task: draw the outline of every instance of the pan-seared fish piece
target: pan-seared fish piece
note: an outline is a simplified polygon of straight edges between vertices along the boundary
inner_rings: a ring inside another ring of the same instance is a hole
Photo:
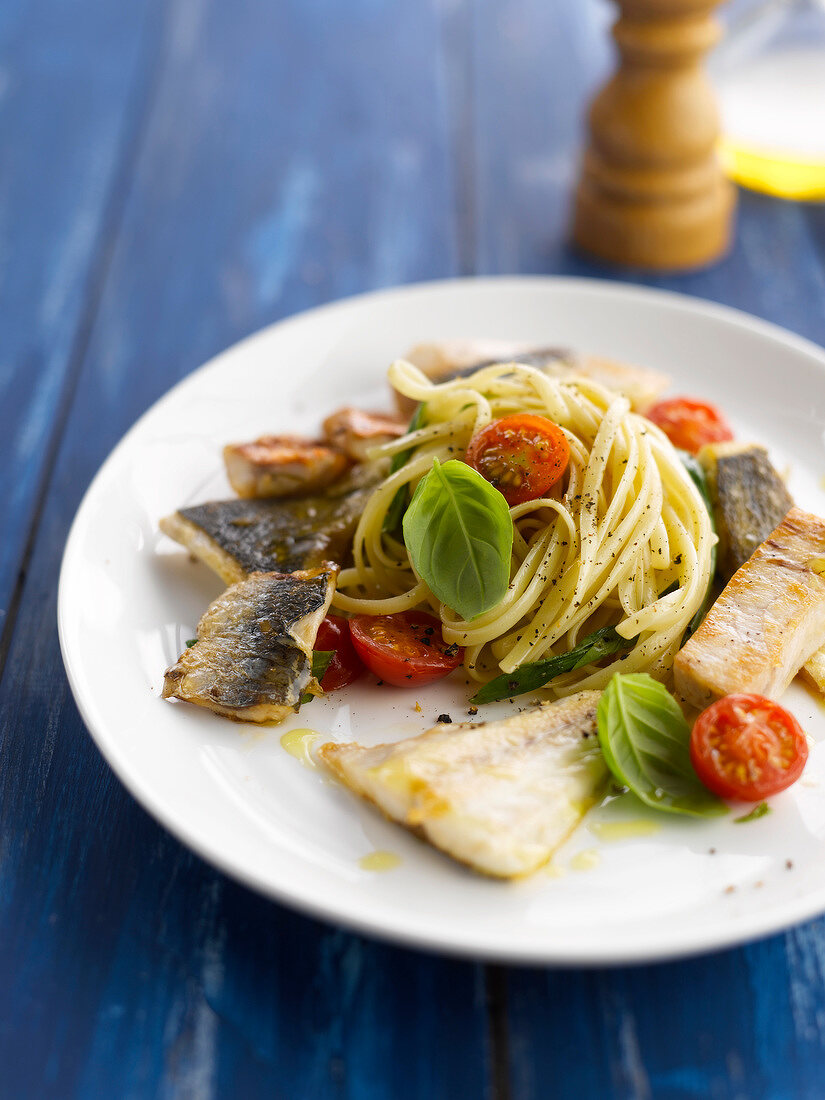
[[[541,369],[555,376],[579,374],[628,397],[634,410],[642,413],[653,404],[669,385],[669,377],[652,369],[627,365],[599,357],[579,355],[569,350],[554,348],[538,348],[534,345],[496,340],[450,340],[438,342],[417,344],[404,357],[434,381],[445,381],[452,377],[470,374],[484,366],[513,361]],[[406,398],[396,395],[400,411],[407,418],[412,412],[415,405]]]
[[[692,705],[702,708],[723,695],[740,692],[755,693],[778,699],[801,667],[825,642],[825,521],[793,507],[774,531],[735,574],[711,608],[700,627],[676,656],[673,672],[676,691]]]
[[[326,743],[319,752],[324,760],[354,792],[374,803],[391,819],[414,830],[440,850],[483,873],[506,878],[529,874],[547,861],[602,793],[608,772],[596,736],[596,710],[600,692],[586,691],[498,722],[441,725],[399,743],[366,748],[356,744]]]
[[[697,455],[705,471],[713,504],[719,543],[716,574],[725,582],[745,563],[759,544],[765,540],[795,503],[784,482],[772,465],[764,448],[753,444],[740,444],[734,441],[705,445]],[[807,681],[825,696],[825,649],[820,649],[804,663],[802,671]]]
[[[732,442],[705,445],[697,456],[706,474],[714,511],[719,542],[717,571],[725,582],[745,563],[760,543],[765,540],[793,506],[794,502],[783,481],[770,462],[766,449],[757,445]]]
[[[223,452],[228,480],[235,491],[242,498],[286,497],[317,491],[341,477],[350,464],[345,454],[339,449],[322,442],[310,441],[289,435],[283,436],[264,436],[252,442],[226,445]]]
[[[371,490],[373,473],[364,478],[362,470],[352,474],[323,494],[284,500],[233,500],[214,502],[183,508],[160,521],[161,530],[180,543],[211,568],[228,584],[237,582],[252,572],[291,572],[319,567],[325,560],[343,564],[350,552],[352,536]]]
[[[355,462],[365,462],[369,449],[398,437],[406,432],[406,425],[385,415],[366,412],[353,407],[344,407],[326,418],[323,423],[323,431],[330,444],[340,450]]]
[[[317,685],[311,673],[312,653],[318,628],[325,615],[335,588],[336,570],[330,569],[293,574],[255,573],[229,588],[210,605],[197,626],[198,643],[186,650],[165,674],[163,697],[184,700],[233,719],[254,722],[279,722],[295,709],[305,691],[317,694]]]

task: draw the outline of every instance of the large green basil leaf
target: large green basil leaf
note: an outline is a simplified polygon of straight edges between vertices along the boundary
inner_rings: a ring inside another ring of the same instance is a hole
[[[459,460],[450,460],[442,465],[435,458],[433,469],[421,479],[403,519],[404,541],[414,567],[436,597],[466,620],[470,620],[496,606],[508,590],[513,535],[513,525],[504,496],[471,467]]]
[[[598,736],[606,762],[617,781],[628,788],[647,805],[665,811],[700,816],[716,816],[727,812],[727,806],[701,784],[691,764],[689,753],[690,729],[678,703],[663,686],[646,674],[613,675],[599,702],[597,713]]]

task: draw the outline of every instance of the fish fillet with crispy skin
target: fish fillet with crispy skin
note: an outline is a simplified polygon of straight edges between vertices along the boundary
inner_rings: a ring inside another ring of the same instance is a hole
[[[691,705],[701,708],[727,694],[743,692],[778,698],[806,661],[825,643],[825,521],[794,507],[734,575],[712,607],[699,628],[677,655],[673,667],[675,690]]]
[[[313,648],[318,628],[326,613],[335,588],[336,568],[285,575],[277,573],[255,573],[229,588],[210,605],[198,624],[196,644],[184,651],[165,675],[163,697],[184,700],[237,720],[256,722],[280,721],[295,709],[305,691],[317,693],[311,670]]]
[[[758,445],[726,441],[705,445],[697,455],[707,477],[719,539],[717,572],[725,582],[745,563],[760,543],[765,540],[793,506],[794,502],[783,481],[770,462],[766,449]]]
[[[159,521],[161,530],[182,545],[211,568],[228,584],[236,583],[250,573],[275,571],[285,573],[317,568],[325,561],[333,561],[342,566],[351,553],[351,540],[361,513],[380,474],[367,467],[356,467],[323,494],[288,499],[216,501],[182,508]]]
[[[446,854],[488,875],[507,878],[528,874],[546,863],[604,789],[607,773],[596,735],[596,709],[600,692],[586,691],[497,722],[441,725],[401,742],[365,748],[357,744],[326,743],[320,750],[321,757],[354,792],[377,805],[389,818],[412,829]]]

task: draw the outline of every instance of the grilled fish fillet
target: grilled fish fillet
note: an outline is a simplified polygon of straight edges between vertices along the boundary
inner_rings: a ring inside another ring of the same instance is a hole
[[[793,506],[793,500],[784,483],[770,462],[766,449],[756,445],[726,442],[706,445],[697,456],[705,471],[713,505],[719,542],[717,571],[726,582],[745,563],[760,543],[765,540]]]
[[[228,584],[233,584],[253,572],[291,572],[318,568],[325,560],[342,564],[349,554],[352,535],[371,491],[373,474],[359,486],[355,471],[324,494],[284,500],[227,500],[184,508],[160,521],[161,530],[180,543],[211,568]]]
[[[404,424],[385,415],[366,412],[353,407],[345,407],[328,416],[323,423],[323,431],[330,443],[356,462],[365,462],[369,449],[404,434],[407,428]]]
[[[226,445],[223,452],[228,480],[237,494],[243,498],[286,497],[318,491],[342,476],[351,463],[342,451],[325,443],[309,441],[293,436],[264,436],[252,442]]]
[[[676,656],[673,672],[676,691],[691,705],[702,708],[715,699],[736,692],[758,693],[777,699],[803,665],[825,642],[825,521],[794,507],[731,579],[696,632]]]
[[[418,344],[404,356],[434,381],[444,381],[452,377],[469,374],[482,367],[510,361],[539,368],[553,375],[580,374],[628,397],[634,410],[643,412],[653,404],[669,385],[670,379],[662,373],[646,368],[627,365],[599,357],[581,356],[571,351],[557,348],[537,348],[533,345],[496,340],[457,340]],[[407,418],[415,406],[407,399],[396,395],[400,410]]]
[[[295,709],[303,693],[316,687],[311,670],[313,648],[318,628],[325,615],[335,589],[336,569],[285,575],[277,573],[255,573],[231,587],[211,604],[197,626],[197,644],[186,650],[165,674],[163,697],[184,700],[233,719],[254,722],[280,721]]]
[[[546,862],[603,792],[607,772],[596,734],[596,710],[600,692],[586,691],[498,722],[439,726],[399,743],[368,748],[355,744],[326,743],[319,752],[325,761],[355,793],[376,804],[389,818],[420,833],[429,842],[452,857],[488,875],[507,878],[528,874]]]

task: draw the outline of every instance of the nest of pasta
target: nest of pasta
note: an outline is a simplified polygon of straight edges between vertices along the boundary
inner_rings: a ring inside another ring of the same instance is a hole
[[[399,393],[420,404],[409,433],[375,450],[370,460],[390,468],[368,500],[353,538],[353,566],[341,573],[333,603],[347,612],[377,615],[422,608],[440,617],[445,641],[465,647],[464,666],[469,677],[482,683],[536,661],[568,652],[594,632],[610,626],[628,643],[621,656],[622,672],[648,672],[661,679],[668,673],[689,623],[704,601],[712,570],[713,532],[708,510],[674,446],[653,423],[631,410],[629,400],[582,376],[554,378],[532,367],[512,363],[483,367],[471,375],[436,384],[408,362],[398,361],[391,366],[388,379]],[[437,598],[414,567],[398,519],[422,478],[439,462],[464,458],[470,439],[492,422],[517,412],[545,416],[562,430],[570,447],[566,474],[547,495],[509,507],[513,534],[508,588],[496,605],[468,620]],[[558,696],[584,688],[603,688],[615,669],[591,663],[555,678],[547,689]]]

